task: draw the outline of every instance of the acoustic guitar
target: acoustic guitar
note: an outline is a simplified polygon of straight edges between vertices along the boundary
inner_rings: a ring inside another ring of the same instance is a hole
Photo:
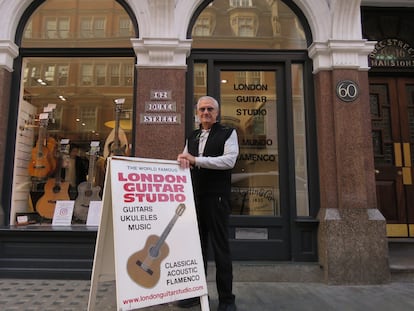
[[[35,147],[32,149],[31,160],[28,167],[29,175],[35,178],[41,179],[46,177],[53,171],[54,167],[54,161],[52,152],[48,148],[46,144],[46,132],[48,124],[48,113],[43,113],[39,115],[39,132],[37,141]]]
[[[150,288],[154,287],[160,279],[160,265],[163,259],[165,259],[169,253],[169,248],[165,241],[176,221],[183,213],[185,209],[185,204],[179,204],[175,212],[175,214],[159,238],[157,235],[150,235],[147,239],[146,243],[143,249],[130,256],[127,262],[127,271],[132,280],[143,287]]]
[[[42,197],[37,201],[36,206],[36,211],[43,217],[49,219],[53,218],[56,202],[60,200],[70,200],[69,193],[68,194],[70,182],[62,181],[61,174],[62,168],[63,154],[69,154],[69,145],[60,143],[60,150],[58,151],[57,166],[55,173],[55,178],[49,178],[46,183],[44,187],[44,193]]]
[[[77,189],[78,191],[78,195],[76,198],[74,205],[74,216],[78,219],[82,221],[86,221],[89,209],[90,201],[100,201],[101,199],[99,194],[101,189],[101,186],[94,186],[95,172],[95,166],[96,160],[99,150],[99,141],[92,141],[89,153],[89,161],[88,176],[87,180],[79,184]]]

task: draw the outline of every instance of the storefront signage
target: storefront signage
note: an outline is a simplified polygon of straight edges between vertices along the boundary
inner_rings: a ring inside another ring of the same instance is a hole
[[[172,91],[170,90],[151,90],[150,93],[150,99],[153,100],[171,100],[172,96],[171,97]]]
[[[359,91],[357,83],[353,81],[349,80],[345,80],[338,82],[338,83],[336,87],[336,93],[337,97],[343,101],[347,102],[351,102],[355,100],[359,97]]]
[[[369,54],[369,65],[372,67],[414,67],[414,48],[404,41],[399,39],[393,38],[389,38],[378,42],[375,47],[372,53]]]
[[[163,114],[159,113],[159,114],[152,113],[152,114],[148,113],[144,113],[140,115],[140,122],[143,124],[180,124],[181,122],[181,115],[177,114]]]
[[[176,101],[171,101],[172,97],[172,90],[150,90],[150,101],[145,101],[145,113],[140,113],[140,124],[181,124],[181,115],[177,113],[170,113],[172,112],[176,112]]]
[[[145,111],[148,112],[175,112],[176,110],[176,102],[168,101],[165,102],[161,101],[157,101],[151,102],[147,101],[146,103],[145,101]]]
[[[89,306],[95,305],[97,286],[101,275],[108,279],[115,276],[117,303],[117,310],[121,311],[138,309],[154,305],[167,304],[176,300],[201,296],[202,310],[208,310],[207,286],[199,237],[191,179],[190,169],[181,169],[176,161],[121,157],[111,157],[108,162],[108,169],[105,181],[102,216],[98,234],[92,279]]]

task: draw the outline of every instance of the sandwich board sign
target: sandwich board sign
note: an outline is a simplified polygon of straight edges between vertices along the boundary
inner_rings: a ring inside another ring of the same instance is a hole
[[[209,310],[207,286],[199,237],[191,179],[189,169],[181,169],[176,161],[125,157],[112,157],[108,159],[102,206],[102,214],[97,237],[88,306],[88,310],[95,310],[97,287],[100,281],[116,280],[116,292],[117,310],[132,310],[194,297],[200,297],[202,311]]]

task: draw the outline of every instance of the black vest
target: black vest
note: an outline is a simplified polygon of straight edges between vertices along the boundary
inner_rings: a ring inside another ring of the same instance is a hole
[[[218,193],[224,196],[230,196],[231,188],[231,170],[221,170],[209,169],[194,167],[191,171],[193,185],[193,189],[196,195],[201,195],[211,193]],[[225,142],[230,136],[232,134],[233,128],[225,127],[218,123],[215,123],[210,130],[210,132],[204,148],[203,156],[208,157],[214,157],[223,155]],[[197,129],[188,138],[188,152],[194,156],[198,157],[199,139],[202,129]]]

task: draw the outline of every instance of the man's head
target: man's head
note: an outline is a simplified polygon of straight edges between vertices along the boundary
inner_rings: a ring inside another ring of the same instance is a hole
[[[211,128],[213,124],[217,122],[217,118],[219,114],[219,106],[217,100],[212,97],[208,96],[202,96],[204,97],[200,97],[197,103],[197,115],[199,119],[203,129],[207,129]]]

